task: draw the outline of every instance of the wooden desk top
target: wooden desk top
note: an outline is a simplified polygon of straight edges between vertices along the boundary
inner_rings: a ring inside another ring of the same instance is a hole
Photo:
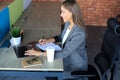
[[[14,70],[29,71],[63,71],[63,60],[61,59],[57,59],[52,62],[47,62],[46,57],[41,56],[41,57],[43,64],[44,65],[40,65],[35,67],[27,68],[23,68],[22,65],[21,60],[24,58],[17,58],[17,57],[12,47],[8,48],[0,48],[0,70]]]

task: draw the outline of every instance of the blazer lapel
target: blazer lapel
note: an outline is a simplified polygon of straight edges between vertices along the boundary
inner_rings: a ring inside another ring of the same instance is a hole
[[[76,26],[74,25],[69,34],[66,40],[63,45],[64,48],[64,44],[65,45],[67,41],[69,41],[70,38],[72,33],[74,32]]]

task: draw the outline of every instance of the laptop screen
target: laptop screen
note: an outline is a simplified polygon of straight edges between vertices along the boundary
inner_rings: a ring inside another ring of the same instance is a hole
[[[28,56],[24,55],[26,50],[27,50],[27,47],[25,46],[14,46],[13,48],[15,52],[15,53],[18,58],[26,57]]]

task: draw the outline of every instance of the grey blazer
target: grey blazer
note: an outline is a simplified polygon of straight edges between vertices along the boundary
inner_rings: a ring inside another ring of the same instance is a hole
[[[67,71],[71,71],[79,69],[80,70],[86,70],[88,65],[88,61],[86,51],[86,47],[85,49],[86,43],[86,35],[85,30],[76,25],[74,25],[67,38],[65,43],[63,45],[63,50],[61,51],[56,52],[55,54],[55,58],[63,58],[64,64],[64,70]],[[65,25],[65,27],[61,35],[59,35],[54,37],[57,42],[60,41],[62,41],[62,39],[69,25],[68,21]]]

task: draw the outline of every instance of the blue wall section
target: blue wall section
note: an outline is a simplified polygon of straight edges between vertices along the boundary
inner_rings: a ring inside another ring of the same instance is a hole
[[[1,12],[0,10],[0,42],[4,37],[9,31],[10,27],[9,11],[9,8],[8,7],[4,8]]]

